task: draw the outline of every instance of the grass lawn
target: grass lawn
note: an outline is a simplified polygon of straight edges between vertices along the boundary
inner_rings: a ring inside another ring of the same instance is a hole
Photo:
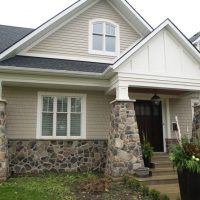
[[[43,174],[36,176],[27,176],[11,178],[7,181],[0,184],[0,200],[169,200],[165,197],[162,199],[156,191],[149,191],[148,187],[140,186],[134,179],[132,180],[125,177],[123,183],[119,183],[113,182],[110,179],[103,176],[90,173],[73,173],[75,174],[65,173],[60,174],[53,173]],[[144,194],[148,194],[147,196],[143,196]]]

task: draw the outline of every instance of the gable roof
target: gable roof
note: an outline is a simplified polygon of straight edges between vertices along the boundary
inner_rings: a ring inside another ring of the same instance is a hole
[[[199,39],[200,39],[200,32],[197,33],[193,36],[190,38],[190,40],[193,44],[194,43]]]
[[[15,26],[0,25],[0,53],[1,53],[11,46],[13,45],[27,35],[34,30],[30,28],[15,27]]]
[[[8,59],[0,62],[0,68],[1,70],[2,66],[16,67],[14,68],[34,69],[53,70],[73,72],[81,72],[98,73],[102,73],[108,68],[110,64],[102,63],[79,61],[66,60],[58,59],[44,58],[36,57],[20,56],[16,56]]]
[[[32,32],[22,39],[6,50],[0,54],[0,60],[6,59],[15,55],[21,51],[29,46],[29,45],[45,35],[60,26],[66,23],[72,19],[73,17],[87,9],[91,7],[95,4],[101,0],[78,0],[78,1],[67,8],[40,26]],[[135,25],[137,29],[144,32],[144,35],[146,35],[152,31],[153,29],[138,13],[134,10],[126,0],[105,0],[107,1],[116,7],[118,11],[122,13],[130,22],[131,23]]]
[[[167,19],[162,23],[148,35],[141,40],[136,44],[135,44],[121,55],[121,57],[117,59],[114,63],[112,67],[114,69],[116,68],[126,60],[137,51],[144,45],[152,38],[161,31],[165,28],[170,31],[177,40],[182,43],[193,56],[200,62],[200,55],[199,51],[198,51],[184,34],[176,27],[170,19]]]

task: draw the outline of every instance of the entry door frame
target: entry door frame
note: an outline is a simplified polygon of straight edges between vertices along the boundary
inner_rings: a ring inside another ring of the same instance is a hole
[[[168,111],[169,111],[169,104],[167,103],[168,99],[169,98],[164,97],[163,99],[161,96],[161,101],[162,105],[161,109],[162,115],[162,121],[163,137],[163,148],[164,152],[167,152],[166,143],[166,139],[168,134],[166,133],[170,133],[170,115]],[[150,100],[150,98],[154,95],[152,94],[142,94],[130,93],[130,95],[128,95],[132,98],[130,99],[141,100]]]

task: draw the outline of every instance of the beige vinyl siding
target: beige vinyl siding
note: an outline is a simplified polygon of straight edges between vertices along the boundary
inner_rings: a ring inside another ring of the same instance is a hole
[[[8,101],[7,108],[7,128],[8,138],[21,139],[19,138],[28,139],[36,139],[37,111],[37,92],[41,90],[35,88],[8,87],[3,87],[3,97]],[[110,122],[109,123],[110,111],[110,102],[115,97],[105,96],[103,92],[88,92],[80,91],[46,90],[42,90],[43,91],[59,92],[68,93],[78,93],[87,94],[86,105],[86,133],[87,139],[106,139],[109,132],[109,128]]]
[[[120,39],[121,53],[125,50],[132,44],[140,38],[136,31],[132,29],[126,21],[104,0],[102,0],[91,8],[86,11],[61,28],[29,50],[30,53],[38,53],[54,55],[71,56],[79,56],[87,58],[101,58],[111,60],[114,58],[109,56],[89,54],[88,51],[89,47],[88,46],[89,24],[89,21],[98,18],[102,18],[106,19],[111,20],[118,24],[120,28]]]
[[[8,104],[7,105],[6,109],[7,117],[7,130],[8,138],[35,138],[36,134],[36,128],[37,106],[37,90],[30,88],[22,88],[8,87],[4,87],[3,89],[3,93],[4,99],[6,99]]]
[[[192,112],[191,101],[191,97],[184,97],[186,98],[176,99],[171,99],[169,100],[170,112],[170,117],[171,125],[170,123],[171,128],[171,132],[172,138],[175,138],[175,134],[172,130],[172,122],[175,122],[175,116],[178,116],[179,123],[180,125],[181,133],[183,134],[187,134],[187,127],[190,134],[191,134],[192,130]]]

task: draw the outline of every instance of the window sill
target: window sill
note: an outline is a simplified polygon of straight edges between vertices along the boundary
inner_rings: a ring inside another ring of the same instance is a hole
[[[38,137],[37,139],[42,140],[82,140],[87,138],[81,136],[67,137],[55,137],[41,136],[42,137]]]
[[[118,52],[111,52],[103,51],[93,50],[89,50],[89,54],[101,55],[108,56],[116,57],[120,55],[119,54]]]

